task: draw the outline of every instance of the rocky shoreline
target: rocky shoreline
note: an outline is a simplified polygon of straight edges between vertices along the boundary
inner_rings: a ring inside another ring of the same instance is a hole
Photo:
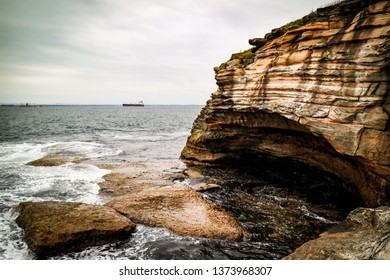
[[[164,227],[176,234],[183,236],[231,241],[241,240],[244,235],[244,230],[240,223],[227,212],[219,207],[208,202],[192,188],[175,184],[176,180],[184,180],[184,173],[171,172],[167,171],[164,176],[151,172],[139,172],[138,168],[145,171],[145,166],[140,163],[125,163],[123,164],[98,164],[100,168],[110,168],[111,172],[104,176],[104,180],[100,184],[100,194],[108,200],[104,205],[93,205],[82,203],[52,201],[20,203],[16,210],[18,214],[16,221],[18,225],[24,229],[25,239],[30,249],[40,258],[45,258],[61,254],[80,251],[88,247],[106,244],[129,238],[137,223],[157,227]],[[49,154],[40,159],[27,163],[27,165],[48,167],[66,164],[76,164],[82,162],[73,160],[80,157],[74,154],[73,157]]]
[[[228,186],[234,186],[242,184],[246,181],[256,180],[256,176],[251,179],[249,174],[235,173],[222,168],[213,171],[209,168],[192,167],[181,170],[158,172],[139,172],[138,168],[145,170],[146,166],[139,163],[124,163],[120,164],[98,164],[102,168],[110,168],[111,171],[100,184],[100,194],[108,201],[103,205],[91,205],[83,203],[50,201],[42,202],[24,202],[19,205],[17,223],[24,229],[26,243],[39,259],[80,251],[86,248],[115,242],[132,238],[132,233],[138,224],[166,228],[176,235],[219,240],[226,242],[241,241],[248,233],[244,225],[228,211],[222,209],[224,204],[220,207],[204,199],[198,192],[210,193],[224,189]],[[283,259],[388,259],[388,232],[390,207],[384,207],[376,209],[359,208],[351,213],[343,223],[329,223],[325,232],[319,238],[305,243]],[[298,234],[303,228],[298,224],[292,233],[286,214],[280,214],[285,220],[274,224],[275,232],[271,233],[272,238],[280,238],[288,240],[287,236]],[[275,209],[284,207],[283,203],[296,203],[287,201],[269,209],[271,215],[275,215],[273,219],[278,219]],[[72,159],[61,158],[62,165],[71,163]],[[263,208],[267,209],[267,200],[260,200]],[[326,210],[319,205],[318,213]],[[295,236],[298,246],[300,238]],[[182,182],[187,182],[188,186],[183,186]],[[298,209],[303,206],[296,205],[294,208]],[[261,174],[262,179],[267,174]],[[292,219],[291,224],[297,223]]]
[[[343,222],[327,231],[321,234],[319,238],[308,242],[304,244],[284,259],[289,260],[303,260],[301,259],[312,260],[390,260],[390,236],[389,232],[390,224],[390,207],[380,207],[375,209],[367,208],[359,208],[351,212]]]
[[[327,9],[327,18],[322,17],[323,9],[310,15],[310,20],[301,20],[274,31],[260,40],[251,41],[256,47],[241,53],[233,54],[230,60],[215,68],[217,89],[194,123],[191,134],[182,152],[181,158],[189,165],[238,165],[266,157],[286,158],[298,161],[341,178],[350,192],[361,197],[369,207],[376,207],[390,204],[390,181],[389,70],[389,56],[390,21],[388,15],[390,8],[389,1],[353,1],[341,2]]]
[[[181,155],[181,159],[189,166],[211,166],[245,168],[255,166],[260,170],[268,160],[298,162],[341,180],[340,186],[349,192],[351,198],[357,196],[363,201],[363,205],[374,208],[357,209],[337,228],[329,230],[318,239],[300,247],[288,259],[330,259],[334,258],[351,259],[388,259],[389,221],[388,213],[390,202],[390,116],[389,91],[390,85],[389,64],[390,28],[390,1],[361,1],[354,0],[339,2],[313,12],[303,18],[276,29],[264,37],[248,40],[254,48],[232,55],[230,60],[214,68],[218,88],[193,124],[193,128]],[[366,216],[372,217],[373,221],[364,220]],[[364,242],[365,233],[370,241]]]
[[[233,55],[230,60],[215,68],[218,88],[193,124],[193,128],[181,155],[187,167],[176,170],[160,170],[151,163],[96,163],[99,168],[110,170],[100,185],[100,195],[106,199],[105,205],[90,205],[82,203],[48,201],[42,202],[23,202],[17,208],[19,215],[16,221],[24,230],[26,243],[39,258],[82,250],[87,247],[129,238],[137,224],[166,228],[178,235],[220,240],[228,242],[242,240],[248,234],[240,221],[227,211],[205,199],[199,192],[223,188],[226,182],[202,171],[218,165],[226,177],[230,168],[246,171],[252,168],[258,177],[271,175],[266,171],[269,164],[305,164],[310,175],[337,178],[339,186],[348,193],[340,202],[346,204],[357,198],[365,208],[360,207],[352,211],[343,222],[328,223],[330,227],[316,239],[304,243],[284,259],[390,259],[390,175],[389,76],[390,1],[353,1],[341,2],[319,10],[301,20],[274,30],[263,38],[251,39],[253,49]],[[27,165],[49,167],[67,164],[78,164],[89,159],[83,155],[67,154],[49,154]],[[336,196],[327,180],[320,184],[309,187],[308,198],[321,201],[323,205]],[[258,201],[266,207],[280,207],[284,216],[282,203],[267,193],[268,200]],[[299,210],[298,217],[302,213],[311,218],[316,215],[294,200]],[[282,235],[290,230],[288,224],[285,229],[274,228],[270,235]],[[235,175],[235,188],[240,185],[240,175]],[[316,224],[303,221],[302,225],[311,227]],[[273,219],[271,210],[266,218]]]

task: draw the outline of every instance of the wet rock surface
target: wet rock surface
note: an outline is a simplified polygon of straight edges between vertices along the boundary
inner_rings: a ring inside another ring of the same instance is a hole
[[[82,155],[66,153],[67,154],[61,153],[49,153],[49,154],[41,158],[27,163],[27,165],[36,166],[46,166],[44,167],[58,166],[69,163],[80,163],[83,161],[88,160],[88,158]]]
[[[174,172],[155,167],[148,161],[119,164],[99,164],[98,167],[111,170],[100,184],[100,194],[114,198],[104,206],[54,202],[22,203],[17,223],[25,229],[25,237],[30,248],[42,257],[59,254],[128,237],[134,224],[124,216],[154,227],[166,227],[177,235],[198,237],[176,244],[172,235],[169,243],[162,239],[155,248],[148,247],[155,258],[248,259],[278,259],[290,254],[286,259],[388,259],[390,247],[388,234],[389,216],[386,208],[355,210],[338,226],[331,228],[344,219],[349,211],[365,204],[369,206],[386,205],[390,203],[389,108],[389,1],[353,1],[317,10],[322,20],[305,22],[300,26],[277,29],[264,37],[251,40],[255,48],[232,56],[231,60],[215,68],[218,89],[194,123],[192,131],[181,156],[190,167],[185,171]],[[85,160],[75,154],[52,154],[27,164],[38,166],[55,166]],[[302,173],[288,167],[282,172],[285,159],[287,163],[304,163],[307,169]],[[222,172],[211,169],[204,173],[201,166],[225,166]],[[320,179],[316,183],[306,179],[318,175]],[[230,167],[239,168],[239,172],[231,171]],[[346,193],[335,190],[341,186]]]
[[[335,260],[341,259],[356,260],[390,260],[390,207],[380,207],[375,209],[363,208],[359,208],[351,212],[348,216],[345,221],[325,232],[321,234],[319,238],[308,242],[297,249],[291,254],[283,259],[295,260],[304,259]]]
[[[110,208],[102,206],[71,202],[64,202],[48,201],[46,202],[26,202],[20,203],[18,207],[19,215],[16,220],[19,226],[23,228],[25,233],[25,239],[30,249],[36,253],[39,258],[75,251],[79,251],[85,249],[86,247],[100,245],[128,238],[135,226],[133,222]]]
[[[220,208],[205,201],[200,194],[188,187],[180,187],[170,188],[170,187],[146,191],[122,196],[115,198],[105,204],[105,205],[113,208],[124,215],[137,222],[153,226],[164,227],[179,235],[195,237],[201,237],[229,241],[238,240],[242,239],[244,233],[240,224],[229,214]]]
[[[281,258],[291,253],[298,247],[310,240],[317,238],[319,234],[329,229],[345,219],[349,212],[364,203],[356,197],[351,197],[349,193],[339,185],[340,181],[336,178],[309,168],[302,164],[286,161],[275,160],[261,166],[245,168],[246,172],[241,169],[223,168],[203,168],[203,172],[208,179],[220,182],[221,188],[201,191],[205,199],[215,203],[229,212],[242,224],[248,234],[247,238],[242,246],[246,247],[247,254],[251,256],[256,247],[260,252],[267,244],[269,252],[259,254],[258,258]]]
[[[180,169],[176,170],[173,172],[169,170],[162,170],[159,165],[148,162],[142,163],[136,162],[134,163],[102,164],[98,164],[99,169],[100,168],[111,170],[111,172],[103,177],[103,181],[99,185],[100,189],[99,193],[104,196],[113,197],[158,188],[172,185],[174,180],[184,180],[185,178]]]
[[[68,162],[69,161],[65,158],[58,155],[52,154],[51,154],[41,158],[27,163],[27,165],[36,166],[57,166],[62,165]]]

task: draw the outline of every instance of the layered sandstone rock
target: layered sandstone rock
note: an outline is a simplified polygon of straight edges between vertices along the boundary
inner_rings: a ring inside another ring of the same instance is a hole
[[[239,223],[229,214],[220,208],[205,201],[200,194],[188,187],[179,187],[175,188],[163,188],[156,190],[150,190],[117,197],[105,204],[113,208],[124,215],[137,222],[140,222],[152,226],[164,227],[179,235],[185,236],[200,237],[230,241],[235,240],[240,240],[243,236],[243,229]]]
[[[95,205],[90,205],[81,203],[65,202],[48,201],[46,202],[26,202],[20,203],[18,207],[20,212],[15,222],[24,229],[26,242],[31,250],[35,252],[39,258],[42,258],[53,255],[75,251],[79,251],[89,246],[101,245],[129,237],[130,234],[135,225],[132,221],[121,215],[111,208]]]
[[[345,221],[328,231],[321,234],[319,238],[308,242],[297,249],[291,254],[283,259],[293,259],[297,260],[301,259],[314,259],[329,260],[344,259],[367,260],[369,259],[390,260],[390,207],[381,207],[376,209],[359,208],[351,212]]]
[[[215,68],[218,88],[194,123],[192,131],[181,157],[189,165],[205,165],[229,164],[267,157],[282,157],[303,162],[335,175],[342,179],[349,190],[362,198],[368,206],[390,205],[390,96],[389,92],[390,70],[389,56],[390,42],[390,1],[353,1],[344,2],[318,10],[303,20],[275,30],[263,39],[254,39],[250,41],[255,46],[252,50],[233,55],[231,60]],[[304,25],[295,28],[296,23]]]

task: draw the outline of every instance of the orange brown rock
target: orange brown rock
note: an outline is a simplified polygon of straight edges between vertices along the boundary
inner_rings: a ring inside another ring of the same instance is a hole
[[[321,15],[328,16],[325,22],[311,22],[296,28],[274,30],[263,39],[253,40],[253,60],[240,59],[236,53],[233,59],[215,68],[218,88],[194,123],[192,131],[182,152],[181,158],[189,165],[222,165],[248,158],[249,153],[254,159],[262,156],[285,157],[305,163],[340,177],[352,192],[362,198],[368,206],[390,205],[390,127],[389,123],[390,107],[390,73],[389,68],[390,32],[390,1],[342,1],[330,7],[317,10],[317,18],[322,20]]]
[[[16,221],[24,230],[26,242],[31,250],[35,252],[39,258],[43,258],[54,255],[82,250],[90,246],[102,245],[108,243],[117,241],[129,237],[131,232],[135,226],[133,222],[110,208],[97,205],[90,205],[82,203],[70,202],[47,201],[45,202],[26,202],[20,203],[18,207],[19,215]]]
[[[143,223],[151,226],[164,227],[179,235],[186,236],[224,240],[229,241],[240,240],[244,234],[242,226],[228,213],[220,208],[205,201],[200,194],[188,187],[178,187],[176,188],[163,188],[155,190],[150,190],[117,197],[106,203],[105,205],[113,208],[124,215],[137,222]]]

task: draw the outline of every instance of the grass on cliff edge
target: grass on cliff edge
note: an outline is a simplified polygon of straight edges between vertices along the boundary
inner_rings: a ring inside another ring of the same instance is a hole
[[[305,16],[304,17],[288,23],[285,25],[279,28],[276,30],[280,30],[284,33],[288,31],[290,29],[299,27],[309,23],[317,21],[318,22],[324,22],[329,21],[329,17],[319,17],[317,13],[318,12],[312,11],[311,13]],[[243,65],[248,65],[254,62],[254,57],[255,59],[254,51],[257,49],[252,47],[244,51],[232,54],[230,59],[228,60],[239,59]],[[227,62],[223,63],[218,67],[221,69],[225,69],[226,67],[226,63]]]
[[[281,27],[276,29],[277,30],[281,30],[285,32],[292,28],[296,28],[313,22],[325,22],[330,21],[330,19],[328,15],[323,15],[325,14],[320,15],[318,12],[319,9],[315,10],[317,11],[313,11],[309,14],[301,18],[294,21],[290,22],[285,25]],[[335,0],[334,2],[330,3],[327,5],[321,7],[320,9],[334,8],[343,3],[349,4],[348,3],[349,0]],[[361,0],[361,2],[366,2],[367,4],[360,7],[360,9],[361,9],[367,6],[372,2],[379,2],[380,0],[377,1]]]
[[[304,17],[288,23],[285,25],[279,28],[285,32],[289,30],[290,29],[300,27],[305,25],[309,23],[316,22],[326,22],[330,20],[329,17],[323,17],[325,16],[319,17],[318,14],[315,12],[311,12],[311,13],[305,16]]]
[[[239,59],[243,65],[248,65],[254,62],[254,57],[255,59],[254,51],[253,53],[254,48],[251,48],[244,51],[232,54],[230,59],[228,60],[230,61],[234,59]],[[225,69],[227,64],[226,61],[219,66],[220,69]]]
[[[309,14],[299,19],[290,22],[281,27],[273,29],[271,33],[273,36],[270,38],[274,39],[284,34],[291,29],[300,27],[310,23],[317,22],[326,22],[330,21],[330,16],[318,13],[318,9],[315,11],[313,11]],[[256,48],[251,48],[242,52],[232,54],[229,60],[230,61],[234,59],[240,59],[241,63],[246,66],[254,62],[255,54]],[[324,9],[334,7],[344,2],[348,2],[350,0],[335,0],[335,1],[321,8]],[[227,62],[223,62],[218,68],[221,69],[225,69],[227,65]],[[369,2],[371,1],[365,0],[363,2]],[[381,0],[377,0],[376,3]]]

